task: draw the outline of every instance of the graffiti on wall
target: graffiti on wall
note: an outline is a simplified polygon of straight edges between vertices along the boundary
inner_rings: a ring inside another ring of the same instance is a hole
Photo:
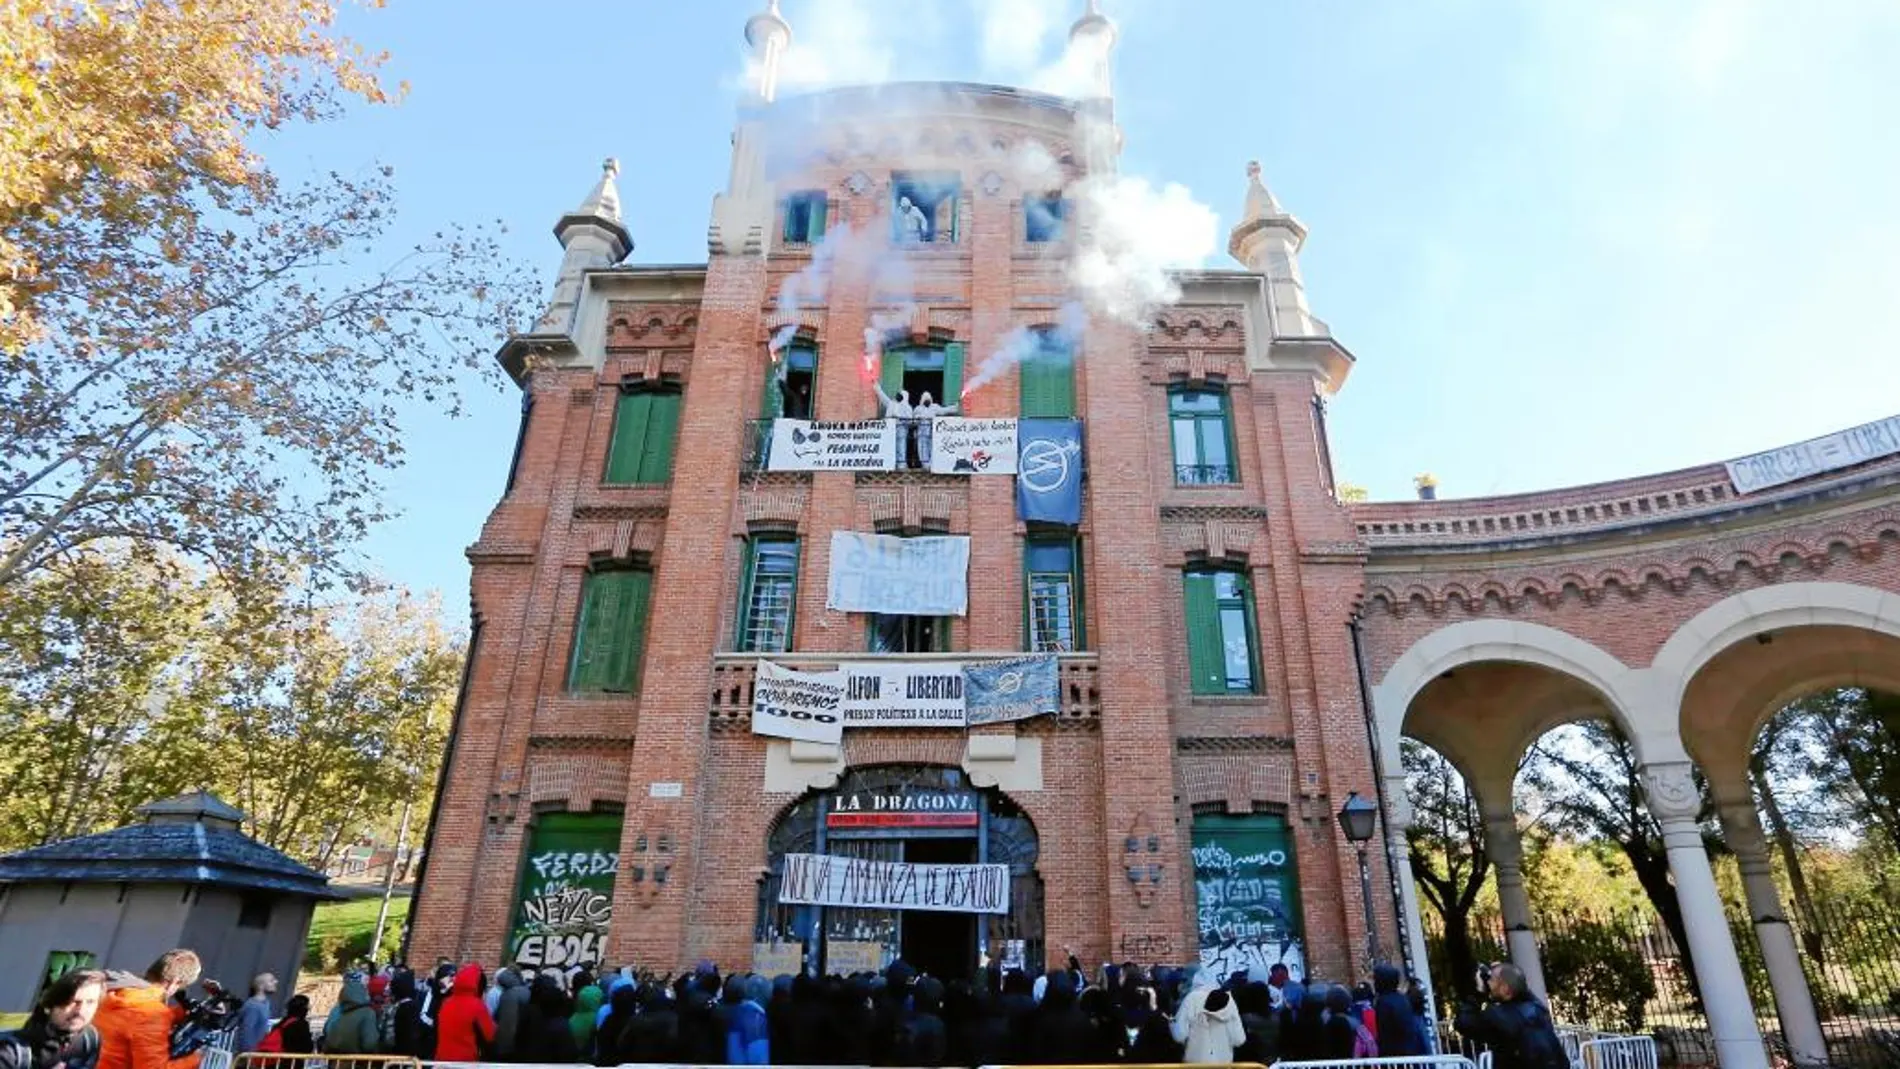
[[[1290,835],[1284,819],[1273,814],[1197,816],[1193,830],[1193,858],[1201,965],[1222,978],[1244,969],[1263,980],[1273,964],[1285,964],[1295,978],[1305,975],[1304,945]]]
[[[531,968],[597,966],[604,961],[612,915],[613,882],[619,867],[620,817],[609,814],[547,814],[538,818],[530,836],[509,950],[509,960]]]

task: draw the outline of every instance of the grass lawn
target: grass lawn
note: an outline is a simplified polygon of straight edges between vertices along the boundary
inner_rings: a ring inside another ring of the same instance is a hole
[[[309,931],[304,968],[321,972],[333,972],[339,963],[339,955],[351,959],[368,956],[381,899],[372,897],[350,901],[323,903],[316,908]],[[409,913],[410,901],[409,897],[394,897],[390,903],[389,918],[385,926],[384,953],[377,955],[377,961],[383,961],[400,946],[401,934]]]

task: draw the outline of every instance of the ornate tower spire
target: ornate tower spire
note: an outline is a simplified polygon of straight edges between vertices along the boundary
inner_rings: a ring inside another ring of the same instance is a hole
[[[769,0],[767,10],[754,15],[747,21],[744,31],[746,42],[751,51],[749,63],[749,77],[752,103],[769,104],[775,99],[780,60],[791,39],[791,28],[779,13],[779,0]]]
[[[1306,302],[1297,256],[1307,234],[1304,224],[1283,209],[1262,181],[1260,163],[1253,161],[1246,167],[1249,181],[1241,219],[1230,234],[1229,251],[1246,269],[1266,275],[1273,295],[1276,334],[1282,336],[1309,336],[1326,334],[1327,328],[1312,316]]]
[[[633,250],[634,243],[622,221],[619,196],[615,180],[619,172],[618,160],[610,157],[603,162],[601,176],[584,201],[556,223],[553,232],[565,251],[549,307],[536,325],[537,332],[566,332],[571,329],[581,293],[582,273],[590,269],[611,266],[621,261]]]
[[[1072,25],[1069,36],[1069,48],[1081,58],[1088,76],[1087,98],[1106,99],[1112,97],[1111,61],[1112,51],[1117,39],[1117,32],[1112,22],[1101,13],[1097,0],[1088,0],[1085,14]]]

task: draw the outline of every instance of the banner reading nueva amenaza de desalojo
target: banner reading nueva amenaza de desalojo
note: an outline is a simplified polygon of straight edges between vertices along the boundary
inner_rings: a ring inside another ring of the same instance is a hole
[[[888,909],[1006,914],[1009,900],[1009,868],[1003,864],[961,864],[931,865],[875,861],[831,855],[787,854],[781,876],[779,901],[783,904]]]

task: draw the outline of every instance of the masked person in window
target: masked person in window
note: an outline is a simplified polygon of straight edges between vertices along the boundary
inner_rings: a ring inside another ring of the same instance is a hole
[[[959,406],[947,406],[935,402],[930,391],[924,391],[913,412],[917,421],[916,428],[917,448],[920,466],[928,468],[931,464],[934,418],[958,414]]]
[[[1489,1001],[1482,1007],[1468,1004],[1461,1008],[1454,1024],[1459,1034],[1491,1048],[1495,1069],[1567,1069],[1569,1062],[1547,1009],[1529,992],[1523,972],[1512,964],[1501,963],[1479,969],[1479,987]]]
[[[929,220],[923,211],[907,196],[901,196],[897,208],[900,235],[904,242],[929,242]]]
[[[91,1023],[105,990],[106,974],[92,970],[77,969],[69,971],[46,987],[27,1022],[18,1030],[0,1033],[0,1069],[93,1069],[98,1059],[101,1039]]]
[[[916,409],[912,404],[907,390],[900,389],[894,398],[885,393],[881,383],[874,381],[873,386],[879,397],[885,419],[899,420],[899,445],[904,466],[914,468],[919,467],[919,452],[917,438],[918,425],[915,419]]]

